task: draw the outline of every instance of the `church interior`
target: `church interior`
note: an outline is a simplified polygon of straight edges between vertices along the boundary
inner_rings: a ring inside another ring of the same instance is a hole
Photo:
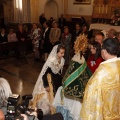
[[[40,22],[40,17],[44,14],[45,21],[50,21],[51,17],[54,20],[51,22],[57,21],[59,25],[60,31],[61,29],[61,34],[59,40],[61,40],[65,25],[69,27],[69,32],[72,36],[70,46],[69,59],[71,59],[73,55],[73,47],[74,42],[73,33],[76,28],[76,24],[80,25],[81,30],[81,34],[85,34],[87,36],[89,44],[93,42],[95,38],[96,34],[101,36],[100,31],[111,29],[116,31],[119,35],[118,36],[120,40],[120,0],[0,0],[0,20],[1,36],[3,28],[5,30],[5,34],[8,35],[10,31],[14,30],[17,36],[16,32],[21,24],[23,25],[23,29],[25,30],[27,34],[25,46],[21,43],[15,42],[6,42],[8,41],[1,42],[2,40],[0,36],[0,77],[5,78],[10,85],[12,93],[17,94],[21,96],[28,94],[32,94],[35,84],[38,78],[44,64],[47,59],[44,55],[43,48],[44,50],[44,45],[39,42],[39,50],[33,47],[37,44],[34,44],[31,38],[31,31],[34,26],[33,24],[38,24],[41,33],[40,36],[44,38],[44,23]],[[65,67],[64,65],[62,76],[64,76],[69,64],[65,62]],[[65,18],[65,23],[59,23],[61,16]],[[18,48],[22,49],[24,53],[23,58],[20,56],[21,52]],[[85,59],[88,60],[88,54],[86,54]],[[87,30],[83,31],[85,25]],[[53,27],[53,22],[51,26]],[[38,55],[36,59],[36,54]],[[19,44],[21,44],[20,46],[19,48]]]

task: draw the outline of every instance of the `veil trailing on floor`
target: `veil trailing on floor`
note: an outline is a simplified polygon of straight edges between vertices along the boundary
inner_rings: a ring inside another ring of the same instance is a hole
[[[61,59],[61,63],[62,64],[58,65],[57,54],[57,49],[59,45],[55,45],[57,46],[54,46],[49,56],[42,69],[39,76],[34,88],[32,95],[33,95],[33,107],[34,109],[37,105],[37,108],[42,108],[43,106],[43,109],[42,109],[44,113],[45,114],[49,113],[49,109],[50,105],[48,98],[48,94],[44,87],[42,78],[48,68],[49,67],[50,67],[53,73],[56,74],[61,70],[62,70],[62,68],[64,64],[64,58]]]

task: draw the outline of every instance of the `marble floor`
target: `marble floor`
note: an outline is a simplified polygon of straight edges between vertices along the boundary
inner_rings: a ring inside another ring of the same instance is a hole
[[[30,54],[26,56],[26,60],[22,59],[19,59],[19,60],[15,58],[14,57],[2,60],[0,60],[0,76],[3,77],[8,80],[9,83],[12,91],[12,93],[19,94],[21,96],[25,95],[26,94],[31,94],[33,90],[35,84],[40,72],[43,65],[43,62],[35,62],[34,59],[34,55],[32,54]]]

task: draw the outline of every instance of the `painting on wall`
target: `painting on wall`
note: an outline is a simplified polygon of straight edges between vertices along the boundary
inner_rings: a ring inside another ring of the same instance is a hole
[[[91,4],[91,0],[74,0],[74,2],[72,3],[77,4]]]

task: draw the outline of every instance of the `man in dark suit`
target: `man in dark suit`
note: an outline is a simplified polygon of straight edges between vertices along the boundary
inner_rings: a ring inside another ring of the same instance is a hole
[[[44,14],[43,12],[39,18],[39,22],[42,26],[43,27],[44,22],[48,20],[46,19]]]
[[[76,39],[80,34],[81,32],[81,27],[79,23],[76,23],[75,28],[75,29],[72,34],[72,46],[73,46]]]
[[[61,16],[58,20],[59,27],[63,33],[63,29],[66,24],[66,19],[65,19],[63,14],[61,14]]]
[[[44,51],[44,58],[46,59],[44,59],[46,62],[49,52],[50,54],[50,48],[49,50],[50,46],[50,42],[49,37],[50,31],[49,22],[47,21],[45,21],[43,25],[44,29],[43,36],[43,40],[42,40]]]
[[[7,41],[7,36],[5,32],[5,29],[3,27],[0,31],[0,43],[7,42],[8,40]]]

